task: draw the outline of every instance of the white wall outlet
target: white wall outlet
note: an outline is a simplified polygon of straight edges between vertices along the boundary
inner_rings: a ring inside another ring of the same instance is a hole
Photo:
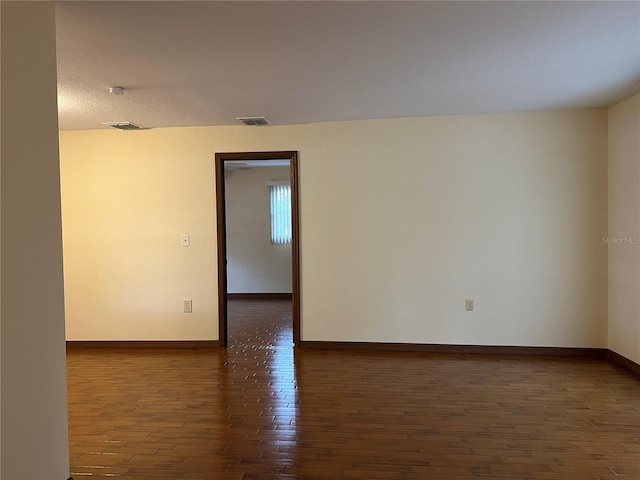
[[[181,246],[184,247],[189,247],[190,245],[190,235],[188,234],[183,234],[181,237]]]
[[[465,302],[465,311],[473,311],[474,309],[474,300],[472,299],[466,299]]]
[[[183,303],[183,312],[186,313],[192,313],[192,300],[188,299],[190,300],[184,300]]]

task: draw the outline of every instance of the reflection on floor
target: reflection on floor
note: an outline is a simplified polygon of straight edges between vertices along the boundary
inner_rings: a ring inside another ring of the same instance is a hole
[[[70,349],[68,357],[71,462],[73,478],[190,479],[421,479],[598,480],[640,478],[640,378],[607,362],[594,360],[387,353],[298,351],[293,356],[289,301],[230,301],[230,348],[203,350]]]

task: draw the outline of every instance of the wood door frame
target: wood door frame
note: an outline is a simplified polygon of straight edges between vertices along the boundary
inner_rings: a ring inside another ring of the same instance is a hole
[[[299,230],[298,155],[298,151],[276,151],[272,152],[241,152],[215,153],[217,233],[218,289],[219,347],[227,347],[228,341],[227,296],[227,250],[226,227],[226,208],[224,162],[229,161],[249,160],[254,161],[279,160],[290,160],[291,199],[292,207],[292,242],[291,246],[292,264],[292,304],[293,338],[294,346],[300,346],[300,334],[301,330],[300,319],[300,247]]]

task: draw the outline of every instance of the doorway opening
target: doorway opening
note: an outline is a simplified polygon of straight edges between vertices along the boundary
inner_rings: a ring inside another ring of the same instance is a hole
[[[291,206],[291,281],[293,346],[300,345],[300,272],[299,249],[299,205],[298,182],[298,155],[296,151],[277,151],[275,152],[247,152],[215,153],[216,190],[217,234],[218,284],[219,340],[220,347],[227,347],[229,339],[228,328],[228,260],[227,237],[227,206],[225,168],[251,165],[259,162],[263,166],[273,165],[288,161],[289,169],[289,174]]]

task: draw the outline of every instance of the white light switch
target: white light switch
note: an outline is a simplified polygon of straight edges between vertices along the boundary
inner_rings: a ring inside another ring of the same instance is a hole
[[[189,247],[190,245],[190,235],[188,234],[183,234],[181,237],[181,246],[184,247]]]
[[[186,313],[192,313],[192,300],[184,300],[183,303],[183,312]]]

